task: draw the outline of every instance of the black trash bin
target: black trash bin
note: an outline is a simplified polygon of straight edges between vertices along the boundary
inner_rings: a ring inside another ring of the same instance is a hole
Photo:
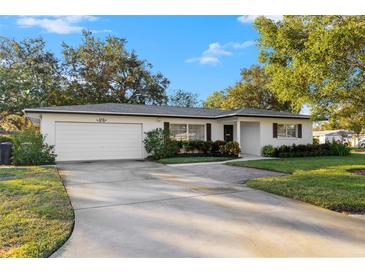
[[[5,142],[0,144],[0,164],[7,165],[9,165],[11,162],[11,153],[12,143],[8,142]]]

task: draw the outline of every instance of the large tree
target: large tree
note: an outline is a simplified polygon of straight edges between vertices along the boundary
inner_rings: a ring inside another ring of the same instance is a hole
[[[126,40],[111,36],[103,40],[99,40],[90,32],[84,30],[82,44],[76,48],[63,43],[63,61],[56,59],[53,53],[46,49],[45,41],[41,38],[31,38],[18,41],[4,37],[0,37],[0,127],[11,130],[20,130],[29,126],[29,122],[23,117],[22,109],[27,108],[45,106],[110,102],[123,103],[158,104],[165,103],[167,99],[165,90],[169,82],[161,73],[153,73],[151,64],[139,59],[135,52],[130,52],[125,49]]]
[[[0,112],[6,112],[10,114],[19,114],[25,107],[36,107],[57,104],[60,96],[59,92],[61,75],[58,61],[51,52],[45,49],[45,43],[42,38],[26,39],[20,42],[10,39],[4,37],[0,37]]]
[[[160,73],[152,73],[152,65],[143,60],[139,59],[137,55],[134,51],[130,52],[126,50],[126,40],[113,36],[109,36],[104,40],[97,39],[90,31],[83,31],[83,41],[79,46],[75,47],[63,43],[63,49],[65,73],[68,77],[69,81],[67,90],[74,103],[82,104],[87,103],[103,103],[107,102],[126,103],[149,104],[163,104],[166,100],[165,90],[170,82]]]
[[[26,39],[20,42],[0,36],[0,127],[9,130],[21,130],[22,128],[29,127],[29,122],[22,115],[22,109],[29,107],[37,107],[41,106],[54,105],[62,102],[62,95],[60,83],[62,78],[60,68],[57,60],[52,53],[45,49],[45,41],[41,38]]]
[[[168,105],[172,106],[189,107],[197,107],[200,105],[200,101],[198,97],[198,94],[178,89],[179,90],[174,90],[170,96],[168,98],[168,102],[167,100]]]
[[[216,91],[209,95],[203,103],[203,106],[206,108],[223,108],[222,106],[224,101],[226,98],[226,92],[224,91]]]
[[[309,104],[315,117],[329,117],[333,114],[338,113],[352,105],[355,112],[364,108],[365,102],[365,16],[284,16],[283,21],[274,21],[264,17],[256,18],[255,25],[260,34],[259,45],[261,50],[260,60],[265,66],[265,70],[272,79],[268,86],[281,100],[291,100],[297,108],[304,104]]]
[[[228,88],[223,92],[215,92],[210,96],[207,99],[204,104],[207,107],[216,107],[224,109],[250,108],[254,108],[278,111],[296,111],[292,108],[288,99],[286,100],[280,101],[274,93],[267,87],[270,80],[269,76],[267,75],[262,67],[255,65],[247,69],[243,69],[241,72],[241,80],[233,86]],[[300,107],[295,110],[299,111]]]

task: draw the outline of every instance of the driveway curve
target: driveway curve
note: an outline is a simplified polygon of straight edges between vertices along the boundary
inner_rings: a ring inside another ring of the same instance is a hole
[[[260,170],[227,166],[218,164],[177,167],[170,167],[146,161],[111,161],[109,162],[71,163],[58,165],[74,208],[76,217],[74,232],[64,246],[55,253],[52,257],[342,257],[365,256],[365,220],[351,217],[307,204],[246,187],[243,183],[250,178],[282,174]]]

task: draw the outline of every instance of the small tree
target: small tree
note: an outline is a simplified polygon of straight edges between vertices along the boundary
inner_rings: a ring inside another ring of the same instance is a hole
[[[13,152],[12,150],[13,158],[13,164],[18,165],[35,165],[50,164],[54,164],[56,156],[53,151],[53,146],[47,145],[44,141],[44,136],[34,129],[30,129],[23,132],[16,134],[13,141]]]
[[[146,137],[143,142],[144,142],[146,151],[152,156],[152,158],[156,160],[173,156],[177,153],[177,149],[178,149],[177,143],[171,140],[170,139],[168,130],[163,130],[162,128],[158,128],[153,130],[146,133]]]

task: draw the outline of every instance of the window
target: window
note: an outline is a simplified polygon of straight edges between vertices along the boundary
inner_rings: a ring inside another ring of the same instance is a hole
[[[188,140],[187,129],[187,125],[185,124],[170,124],[170,137],[175,140]]]
[[[278,124],[277,133],[278,131],[278,137],[292,138],[296,138],[297,136],[297,125],[295,124]]]
[[[175,140],[204,140],[205,138],[205,129],[204,125],[183,124],[170,124],[170,137]]]
[[[204,125],[193,125],[189,124],[188,127],[189,131],[188,136],[189,140],[204,140],[205,135],[204,132]]]

